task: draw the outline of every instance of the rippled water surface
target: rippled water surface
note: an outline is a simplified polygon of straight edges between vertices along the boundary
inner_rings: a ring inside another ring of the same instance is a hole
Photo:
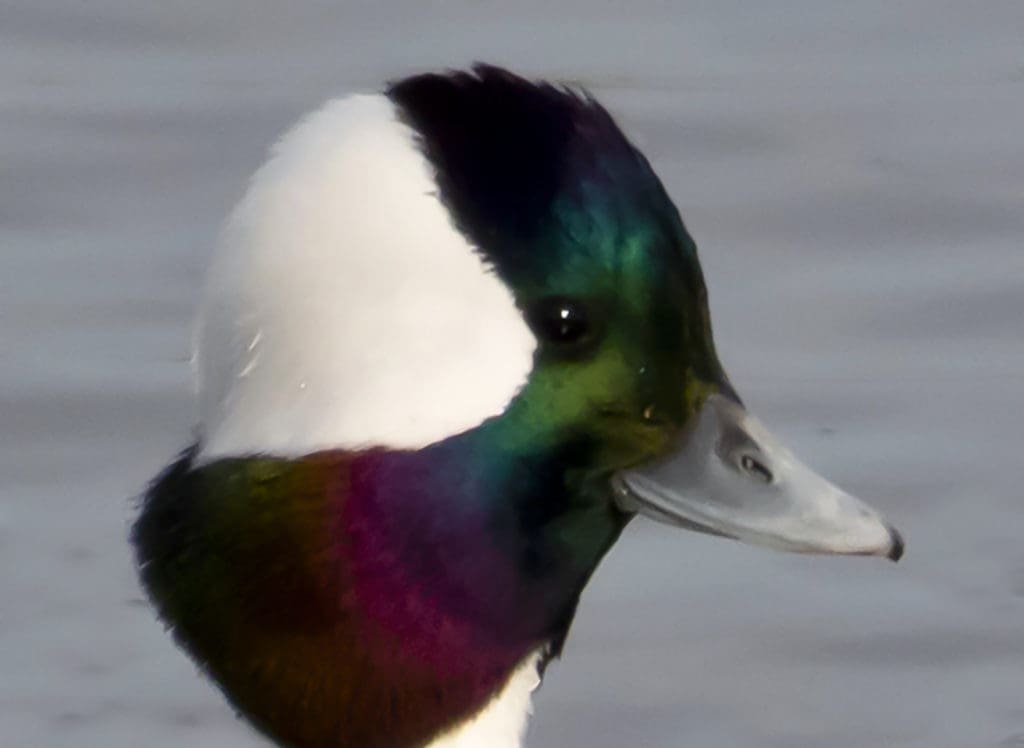
[[[369,3],[76,2],[0,4],[0,746],[260,746],[170,641],[139,595],[125,538],[132,497],[190,436],[191,412],[187,366],[190,314],[218,224],[277,133],[321,100],[413,71],[486,59],[535,75],[582,81],[602,98],[651,157],[701,247],[721,355],[739,391],[810,463],[883,509],[907,534],[904,562],[783,556],[636,521],[606,560],[587,591],[562,662],[552,667],[537,700],[529,746],[874,747],[971,748],[1024,743],[1024,497],[1021,489],[1024,401],[1024,7],[1019,2],[699,3],[571,3],[417,2],[390,11]]]

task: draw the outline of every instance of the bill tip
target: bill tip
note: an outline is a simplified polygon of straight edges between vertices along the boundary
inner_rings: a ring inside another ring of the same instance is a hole
[[[902,535],[893,527],[889,525],[888,529],[891,541],[890,550],[887,556],[891,561],[896,562],[900,560],[904,553],[905,545]]]

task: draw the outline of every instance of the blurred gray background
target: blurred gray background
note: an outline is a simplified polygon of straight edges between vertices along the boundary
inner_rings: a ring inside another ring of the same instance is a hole
[[[553,666],[536,701],[529,746],[876,747],[968,748],[1024,745],[1024,534],[1021,421],[1024,404],[1024,2],[1002,2],[550,2],[313,3],[0,1],[0,746],[27,746],[262,746],[173,645],[140,596],[126,539],[134,494],[190,438],[189,329],[203,268],[221,220],[279,132],[322,100],[416,71],[487,59],[530,75],[582,82],[600,96],[653,161],[701,248],[721,356],[746,402],[811,464],[882,509],[907,535],[904,562],[785,556],[636,521],[605,561],[586,593],[562,662]]]

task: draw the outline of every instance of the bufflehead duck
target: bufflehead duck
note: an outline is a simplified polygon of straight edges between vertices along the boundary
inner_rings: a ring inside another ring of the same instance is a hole
[[[420,75],[395,82],[380,95],[339,98],[303,120],[280,140],[226,224],[199,312],[195,356],[200,414],[196,442],[154,480],[132,532],[143,585],[175,637],[247,720],[278,744],[292,746],[513,748],[521,743],[534,687],[566,638],[580,594],[604,554],[636,514],[693,530],[791,551],[900,557],[903,541],[879,514],[806,468],[745,410],[716,356],[697,248],[649,163],[590,94],[479,65],[470,71]]]

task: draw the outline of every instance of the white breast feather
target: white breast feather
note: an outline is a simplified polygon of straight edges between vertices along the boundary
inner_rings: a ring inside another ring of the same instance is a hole
[[[540,683],[537,667],[540,652],[534,652],[521,663],[499,695],[483,710],[472,719],[432,742],[427,748],[519,748],[531,713],[531,695]]]
[[[412,130],[397,118],[394,105],[384,96],[357,96],[331,102],[299,124],[280,141],[228,221],[212,263],[197,325],[195,356],[203,459],[257,452],[294,456],[325,448],[357,448],[375,445],[413,449],[465,430],[502,411],[529,374],[535,342],[506,288],[453,225],[438,195],[432,170],[417,146]]]

